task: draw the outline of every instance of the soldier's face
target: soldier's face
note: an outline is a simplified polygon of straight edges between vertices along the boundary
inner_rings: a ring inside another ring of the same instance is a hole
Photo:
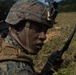
[[[33,22],[31,22],[30,24],[28,36],[29,41],[28,39],[29,44],[29,48],[33,50],[33,54],[37,54],[38,53],[41,48],[42,50],[43,43],[44,45],[44,41],[46,38],[46,33],[49,27],[45,25],[39,23]],[[22,44],[26,46],[26,37],[28,37],[24,34],[26,34],[25,29],[25,28],[20,32],[20,36],[19,34],[20,38],[20,39],[22,43]]]
[[[29,40],[30,44],[29,45],[32,50],[34,50],[34,53],[37,54],[38,53],[41,48],[42,50],[43,43],[44,45],[44,41],[46,38],[46,33],[48,29],[49,28],[45,25],[38,23],[32,22],[30,26],[29,35]]]

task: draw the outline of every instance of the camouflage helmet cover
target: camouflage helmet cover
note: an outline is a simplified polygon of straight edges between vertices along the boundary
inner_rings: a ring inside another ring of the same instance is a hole
[[[5,21],[10,24],[13,25],[14,25],[21,21],[22,20],[28,20],[37,22],[45,24],[51,26],[53,23],[52,19],[51,21],[48,21],[47,18],[47,12],[48,6],[45,4],[37,0],[18,0],[13,6],[10,10],[10,11]]]

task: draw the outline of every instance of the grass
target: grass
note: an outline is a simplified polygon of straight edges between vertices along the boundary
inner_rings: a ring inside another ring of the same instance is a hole
[[[56,19],[56,23],[57,22],[59,23],[55,24],[53,28],[48,30],[48,34],[52,34],[52,32],[58,32],[58,35],[54,35],[53,33],[53,36],[49,37],[49,38],[45,43],[42,50],[40,51],[38,55],[34,57],[34,61],[35,65],[34,67],[36,71],[40,72],[44,66],[47,61],[47,60],[49,56],[53,51],[60,50],[62,49],[65,43],[69,37],[74,28],[76,24],[76,12],[70,12],[68,13],[59,13]],[[72,40],[68,49],[64,54],[62,58],[64,59],[64,61],[60,70],[59,71],[54,73],[53,75],[76,75],[76,59],[75,61],[74,56],[76,56],[76,49],[75,51],[76,47],[76,37],[75,39],[76,35],[76,34],[75,34]]]

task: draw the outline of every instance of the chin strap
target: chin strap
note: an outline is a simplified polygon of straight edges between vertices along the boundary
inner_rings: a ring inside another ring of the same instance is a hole
[[[26,47],[29,51],[30,48],[29,47],[29,32],[30,22],[26,22],[25,26],[25,30],[26,42]]]
[[[23,41],[26,41],[26,46],[21,43],[18,36],[16,32],[14,34],[12,30],[10,33],[10,34],[20,45],[25,51],[26,53],[34,55],[32,54],[34,54],[34,50],[32,50],[29,46],[29,32],[30,22],[26,22],[25,27],[25,33],[26,39]]]

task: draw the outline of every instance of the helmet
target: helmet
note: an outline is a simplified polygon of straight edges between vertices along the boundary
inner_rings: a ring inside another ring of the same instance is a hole
[[[49,6],[37,0],[18,0],[13,6],[10,10],[10,11],[5,21],[10,24],[12,25],[16,25],[18,23],[22,20],[26,20],[38,22],[43,24],[51,26],[53,24],[53,20],[48,21],[47,18],[47,10]]]
[[[27,21],[25,27],[25,35],[26,37],[25,41],[26,39],[25,43],[26,41],[26,46],[19,40],[18,35],[11,30],[10,34],[11,32],[11,34],[18,43],[25,49],[27,53],[34,54],[35,53],[34,50],[33,51],[30,47],[29,34],[29,29],[30,25],[31,25],[29,21],[37,22],[48,26],[51,27],[53,26],[54,21],[52,19],[48,19],[47,16],[51,15],[47,13],[50,13],[48,12],[49,10],[49,6],[43,3],[38,0],[18,0],[12,7],[10,10],[10,12],[9,12],[7,17],[5,21],[11,25],[13,25],[13,26],[18,24],[20,22],[24,20],[26,20]]]

